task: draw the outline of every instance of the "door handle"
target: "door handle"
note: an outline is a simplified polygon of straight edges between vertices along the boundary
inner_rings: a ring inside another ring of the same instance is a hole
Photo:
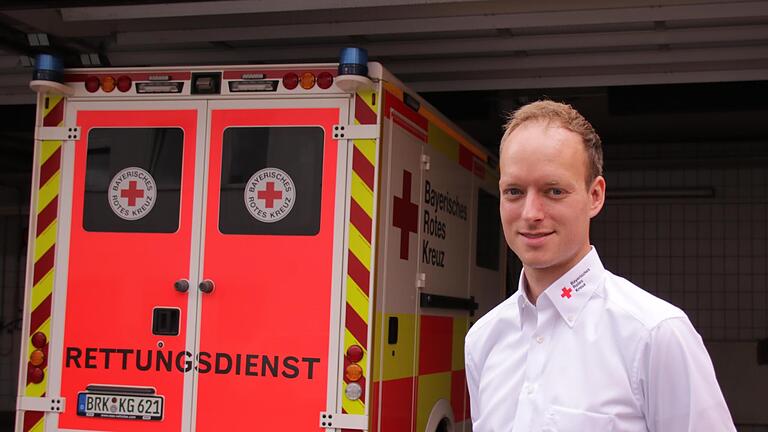
[[[213,281],[209,279],[206,279],[200,282],[198,287],[200,291],[204,293],[209,294],[214,291],[215,285]]]
[[[181,293],[186,293],[189,289],[189,281],[186,279],[180,279],[175,282],[174,285],[175,290]]]

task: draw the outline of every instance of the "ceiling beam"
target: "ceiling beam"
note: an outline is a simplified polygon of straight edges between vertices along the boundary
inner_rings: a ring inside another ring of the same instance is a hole
[[[757,46],[717,47],[686,49],[661,49],[626,51],[520,56],[474,57],[443,59],[392,61],[387,63],[387,67],[397,74],[418,73],[422,74],[431,72],[438,73],[456,72],[467,73],[500,70],[541,70],[551,68],[591,67],[690,63],[694,62],[723,63],[746,60],[767,61],[768,45]]]
[[[448,55],[455,57],[464,54],[475,56],[479,54],[545,50],[624,48],[628,47],[715,43],[719,44],[768,41],[768,25],[750,25],[676,29],[536,35],[505,36],[384,42],[367,42],[356,45],[366,48],[372,58],[429,56]],[[155,64],[153,59],[164,59],[180,64],[201,59],[200,53],[205,52],[204,59],[208,62],[245,62],[258,61],[278,62],[293,61],[309,57],[333,62],[339,54],[339,45],[319,45],[295,44],[285,47],[245,48],[193,50],[185,57],[182,50],[118,51],[109,54],[113,65]]]
[[[363,2],[355,0],[234,0],[232,1],[207,1],[149,4],[110,6],[97,6],[62,8],[61,13],[63,21],[125,20],[132,19],[149,19],[169,17],[186,17],[220,15],[251,14],[274,12],[284,12],[329,9],[379,7],[390,6],[409,6],[448,3],[469,3],[487,0],[367,0]]]
[[[768,68],[758,69],[715,71],[693,71],[650,73],[618,74],[599,74],[580,76],[542,76],[514,78],[464,80],[464,79],[406,82],[412,89],[418,92],[435,92],[456,91],[538,89],[559,88],[617,86],[657,84],[701,83],[722,82],[755,81],[768,79]]]
[[[641,7],[523,13],[441,17],[343,22],[330,22],[290,25],[202,28],[156,31],[116,32],[115,46],[122,47],[144,45],[223,41],[246,41],[370,35],[488,30],[499,29],[521,29],[614,24],[651,23],[662,21],[674,21],[751,18],[768,17],[768,1],[721,4]]]

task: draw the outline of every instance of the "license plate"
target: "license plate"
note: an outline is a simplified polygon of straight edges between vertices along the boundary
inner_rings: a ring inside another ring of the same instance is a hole
[[[124,419],[153,420],[162,420],[163,416],[164,402],[164,396],[112,394],[106,394],[86,392],[78,393],[77,416],[100,417]]]

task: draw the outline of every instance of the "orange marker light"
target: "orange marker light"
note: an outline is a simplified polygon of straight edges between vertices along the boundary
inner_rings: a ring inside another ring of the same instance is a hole
[[[301,76],[300,80],[300,84],[302,88],[308,90],[314,87],[316,80],[315,76],[310,72],[306,72]]]
[[[116,86],[116,82],[115,78],[111,76],[107,76],[102,80],[101,87],[103,91],[108,93],[113,91],[114,90]]]
[[[346,367],[345,372],[345,377],[350,381],[359,381],[362,377],[363,372],[361,367],[356,364],[351,364]]]
[[[44,353],[40,350],[34,350],[30,355],[30,363],[34,366],[39,366],[44,362],[45,358]]]

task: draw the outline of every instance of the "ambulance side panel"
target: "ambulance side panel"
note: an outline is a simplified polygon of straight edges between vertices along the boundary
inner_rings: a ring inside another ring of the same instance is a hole
[[[463,359],[464,336],[471,322],[502,299],[503,266],[500,261],[501,232],[480,228],[486,241],[480,243],[483,264],[491,269],[477,268],[478,224],[487,222],[489,218],[477,216],[479,207],[498,218],[498,203],[495,183],[496,172],[457,139],[462,135],[423,102],[420,107],[399,87],[385,84],[381,204],[379,231],[380,238],[376,330],[376,381],[374,391],[378,396],[379,407],[372,419],[372,431],[383,432],[412,431],[434,432],[443,419],[449,419],[454,431],[470,431],[471,425]],[[492,251],[489,258],[485,250],[490,240]],[[410,106],[403,101],[410,98]]]
[[[372,431],[413,431],[415,427],[417,338],[417,324],[418,292],[416,288],[418,249],[419,203],[422,199],[421,194],[422,173],[421,156],[423,152],[425,132],[416,135],[411,132],[419,130],[395,110],[384,114],[383,128],[382,175],[379,220],[379,238],[376,309],[376,324],[377,334],[374,371],[376,375],[373,391],[378,397],[379,406],[372,418]]]
[[[424,149],[430,160],[430,169],[426,171],[422,185],[424,197],[420,206],[421,216],[419,254],[419,272],[425,274],[425,284],[420,296],[441,297],[468,301],[470,297],[469,269],[467,265],[470,255],[472,211],[471,205],[475,195],[473,173],[460,166],[431,144]],[[470,310],[462,308],[451,308],[438,304],[428,306],[422,302],[419,310],[418,413],[417,430],[431,430],[430,418],[433,407],[443,399],[451,409],[450,413],[454,423],[460,423],[466,418],[465,405],[465,386],[463,348]]]

